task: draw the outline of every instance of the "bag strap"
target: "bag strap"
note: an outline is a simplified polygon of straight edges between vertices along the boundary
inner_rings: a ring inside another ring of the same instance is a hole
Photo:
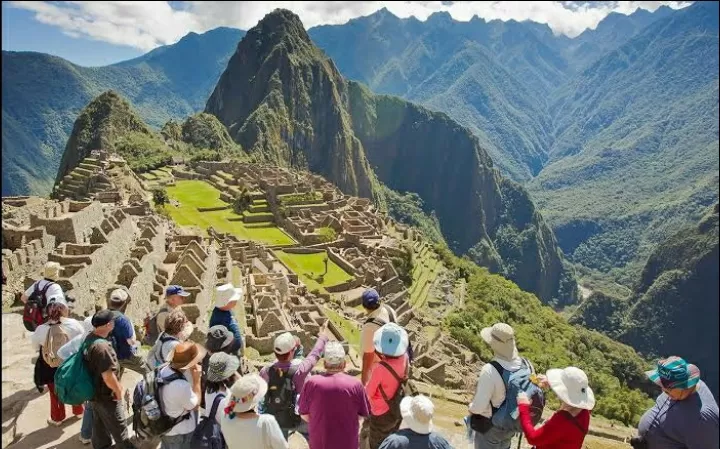
[[[560,414],[564,416],[569,420],[581,431],[583,435],[586,435],[588,431],[582,427],[575,417],[565,410],[563,410]]]
[[[214,420],[217,412],[217,410],[221,401],[225,396],[226,395],[222,393],[218,393],[214,399],[211,408],[210,412],[209,417]]]
[[[397,373],[385,360],[379,362],[379,364],[386,368],[386,369],[392,375],[398,383],[398,390],[403,387],[403,383],[407,381],[407,377],[401,378]],[[379,385],[379,390],[383,399],[389,407],[391,406],[390,401],[385,392],[382,386],[383,385]],[[408,368],[410,367],[406,367],[406,375]]]

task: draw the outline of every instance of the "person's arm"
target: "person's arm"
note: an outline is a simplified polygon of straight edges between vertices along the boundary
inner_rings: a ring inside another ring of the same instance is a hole
[[[269,366],[265,366],[260,370],[259,374],[261,378],[267,382],[269,382],[269,373],[268,375]]]
[[[382,442],[378,449],[402,449],[403,445],[399,438],[396,435],[392,434],[386,438]]]
[[[374,370],[368,382],[365,386],[365,390],[368,398],[372,398],[377,394],[380,384],[380,380],[381,376],[378,370]]]
[[[363,388],[362,384],[358,384],[355,393],[355,399],[357,403],[358,414],[359,418],[367,418],[370,414],[370,406],[368,396]]]
[[[572,425],[569,421],[564,418],[559,416],[558,412],[553,415],[549,420],[542,424],[535,427],[532,422],[528,403],[519,403],[518,406],[520,417],[519,417],[523,432],[529,445],[537,446],[552,447],[557,437],[561,436],[567,433],[567,429],[562,429],[563,423]]]
[[[202,368],[200,364],[197,364],[191,368],[192,383],[191,385],[192,389],[192,393],[191,398],[185,409],[189,411],[191,410],[198,409],[200,405],[200,398],[202,394],[201,387]]]
[[[297,371],[297,376],[300,377],[306,376],[318,362],[324,350],[328,337],[324,332],[321,332],[313,348],[306,358],[302,361]]]
[[[703,416],[696,424],[694,429],[686,434],[685,446],[686,445],[688,449],[693,449],[716,448],[720,447],[720,436],[717,417],[712,418]]]
[[[102,378],[107,387],[112,390],[115,395],[116,400],[120,401],[123,397],[123,391],[122,386],[117,378],[117,377],[112,369],[102,372]]]
[[[309,422],[310,418],[309,413],[313,396],[314,384],[313,379],[311,378],[305,383],[300,395],[300,399],[298,405],[298,412],[304,421]]]
[[[32,346],[35,351],[39,350],[45,341],[47,336],[47,332],[49,332],[48,325],[44,324],[37,327],[35,331],[31,335],[31,342]]]
[[[35,287],[35,283],[33,283],[21,296],[21,301],[24,305],[27,301],[32,294]]]
[[[234,316],[230,315],[230,321],[228,329],[234,336],[234,340],[233,344],[234,346],[234,350],[237,351],[242,348],[242,334],[240,330],[239,326]]]
[[[486,363],[481,370],[476,387],[476,391],[472,401],[469,405],[469,412],[476,415],[482,415],[486,417],[490,417],[492,413],[491,402],[492,395],[495,387],[495,381],[493,375],[498,373],[493,373],[494,369],[489,363]]]
[[[77,353],[84,339],[85,335],[86,334],[82,334],[75,337],[61,347],[57,352],[57,356],[64,361],[74,354]]]

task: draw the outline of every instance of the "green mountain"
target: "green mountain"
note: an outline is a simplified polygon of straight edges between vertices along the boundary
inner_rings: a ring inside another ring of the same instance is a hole
[[[80,67],[60,58],[44,54],[28,52],[2,52],[2,152],[3,156],[2,195],[37,193],[46,196],[50,191],[67,141],[76,118],[84,106],[104,91],[113,90],[130,100],[144,121],[154,127],[159,127],[169,119],[185,117],[202,109],[208,96],[225,66],[235,46],[244,33],[239,30],[220,28],[201,35],[191,33],[175,44],[154,50],[139,58],[114,65],[94,68]]]
[[[378,180],[394,191],[415,193],[422,199],[425,212],[435,214],[445,238],[457,253],[468,253],[474,260],[508,277],[547,302],[565,304],[575,302],[576,290],[572,273],[565,268],[554,237],[522,187],[505,179],[497,172],[489,155],[471,133],[443,113],[435,113],[396,97],[374,95],[362,85],[347,81],[340,76],[333,62],[314,46],[296,15],[288,11],[276,10],[251,29],[240,43],[207,104],[206,112],[216,115],[228,128],[231,137],[252,155],[278,163],[306,167],[325,176],[346,192],[374,198],[384,203]]]

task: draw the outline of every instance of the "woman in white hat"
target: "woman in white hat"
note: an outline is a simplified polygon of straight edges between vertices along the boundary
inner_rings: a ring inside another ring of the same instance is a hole
[[[267,414],[259,415],[256,410],[259,403],[263,400],[268,388],[267,384],[258,374],[248,374],[235,382],[230,389],[230,396],[223,401],[222,405],[224,409],[220,420],[221,428],[228,449],[288,449],[288,445],[274,416]]]
[[[539,384],[552,389],[561,401],[560,409],[552,415],[550,419],[537,427],[533,426],[530,413],[530,399],[523,393],[518,394],[517,401],[523,432],[529,444],[533,445],[538,449],[581,449],[585,436],[588,432],[590,420],[590,411],[594,408],[595,402],[593,391],[589,386],[587,376],[581,369],[574,367],[569,367],[562,369],[552,369],[547,371],[546,376],[539,376]]]
[[[442,436],[434,432],[432,421],[434,410],[434,405],[428,397],[423,395],[404,397],[400,404],[400,409],[402,417],[402,422],[400,426],[400,430],[386,438],[380,445],[380,449],[452,449],[450,443]]]

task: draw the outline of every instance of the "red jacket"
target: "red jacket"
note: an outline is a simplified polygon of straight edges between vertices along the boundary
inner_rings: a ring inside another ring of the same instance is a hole
[[[532,423],[528,405],[519,405],[520,420],[524,434],[529,444],[536,446],[537,449],[581,449],[586,434],[589,428],[590,416],[590,412],[586,410],[581,411],[575,418],[566,411],[559,411],[553,414],[552,417],[539,427],[535,429]]]

